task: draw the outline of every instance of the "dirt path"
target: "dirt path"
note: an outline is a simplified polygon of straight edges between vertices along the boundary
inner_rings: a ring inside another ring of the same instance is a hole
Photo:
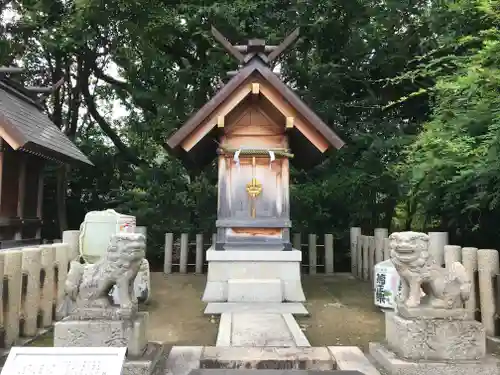
[[[349,276],[326,276],[320,275],[310,276],[304,275],[303,280],[303,285],[307,301],[306,306],[310,314],[310,317],[302,317],[297,319],[312,346],[352,345],[362,347],[366,352],[369,342],[382,340],[384,336],[384,314],[373,305],[373,295],[370,284],[359,281]]]
[[[218,319],[203,315],[205,304],[201,300],[207,276],[190,274],[186,275],[175,274],[166,276],[161,273],[152,273],[151,277],[152,287],[152,293],[151,304],[145,309],[150,312],[149,317],[149,326],[148,339],[156,341],[160,341],[174,345],[215,345],[218,328]]]

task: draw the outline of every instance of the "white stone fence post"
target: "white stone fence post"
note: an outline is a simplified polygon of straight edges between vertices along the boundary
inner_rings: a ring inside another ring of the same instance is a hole
[[[448,232],[429,232],[429,250],[435,259],[445,267],[455,262],[459,262],[463,264],[471,281],[471,295],[464,307],[469,310],[471,319],[475,319],[482,322],[489,337],[495,337],[500,336],[500,264],[498,251],[494,249],[478,249],[474,247],[464,247],[448,244]],[[373,281],[373,265],[390,258],[389,250],[388,231],[383,228],[376,228],[373,236],[363,235],[360,227],[353,227],[350,231],[351,274],[362,281]]]
[[[44,332],[53,324],[57,307],[62,301],[64,294],[64,284],[68,273],[69,263],[77,254],[73,245],[59,240],[52,244],[48,244],[0,250],[0,277],[3,282],[0,285],[0,296],[3,309],[0,309],[0,329],[4,332],[3,341],[0,345],[7,349],[15,345],[21,345],[26,341]],[[62,237],[66,240],[73,238],[70,230]]]

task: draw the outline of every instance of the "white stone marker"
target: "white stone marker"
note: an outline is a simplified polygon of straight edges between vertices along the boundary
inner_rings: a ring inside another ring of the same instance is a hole
[[[4,366],[1,371],[1,375],[53,375],[60,374],[83,375],[119,375],[121,374],[126,352],[126,348],[108,347],[13,347],[10,351]]]

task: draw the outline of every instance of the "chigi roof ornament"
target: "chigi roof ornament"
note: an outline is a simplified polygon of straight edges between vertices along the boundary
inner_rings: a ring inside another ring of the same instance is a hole
[[[211,30],[214,37],[233,57],[237,59],[240,64],[240,67],[244,67],[255,58],[259,58],[265,65],[270,65],[289,47],[299,38],[300,29],[297,28],[285,38],[281,44],[277,45],[267,45],[264,39],[249,39],[246,45],[232,45],[216,28],[212,26]],[[226,74],[232,76],[236,75],[239,71],[231,71]]]

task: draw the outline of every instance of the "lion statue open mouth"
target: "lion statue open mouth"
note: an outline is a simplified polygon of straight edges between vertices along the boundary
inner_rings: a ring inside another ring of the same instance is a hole
[[[414,308],[422,305],[440,309],[446,309],[461,308],[470,295],[471,289],[471,283],[464,267],[461,263],[455,262],[446,269],[438,265],[428,252],[428,246],[429,238],[427,234],[416,232],[396,232],[389,236],[392,261],[401,278],[402,288],[400,296],[397,303],[409,308]],[[422,299],[421,290],[426,294]]]
[[[66,279],[65,288],[66,297],[62,315],[68,315],[75,319],[111,319],[132,318],[137,312],[138,306],[133,287],[135,279],[139,271],[141,263],[145,256],[145,238],[142,234],[134,233],[119,233],[112,236],[104,257],[95,264],[82,264],[77,261],[71,262],[71,266]],[[110,300],[109,293],[113,285],[117,285],[120,306],[113,306]]]

